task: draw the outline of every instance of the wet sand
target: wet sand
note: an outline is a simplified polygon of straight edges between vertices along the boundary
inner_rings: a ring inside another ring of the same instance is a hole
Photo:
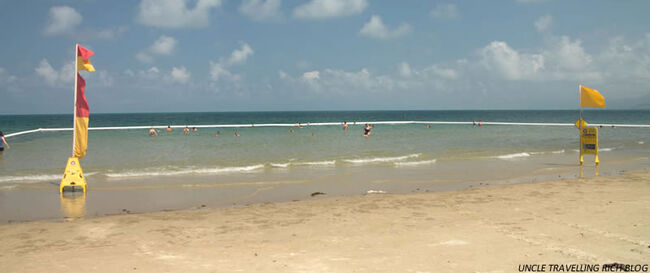
[[[517,272],[519,264],[601,264],[605,263],[648,264],[650,249],[650,172],[635,172],[619,177],[603,177],[480,187],[452,191],[408,194],[368,194],[363,196],[335,197],[319,195],[304,201],[257,204],[238,207],[213,209],[199,207],[189,210],[135,214],[116,215],[84,219],[68,222],[36,221],[0,225],[0,272],[306,272]]]

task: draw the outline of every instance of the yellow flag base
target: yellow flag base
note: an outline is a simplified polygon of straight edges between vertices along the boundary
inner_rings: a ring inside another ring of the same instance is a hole
[[[85,195],[86,192],[86,180],[84,175],[80,164],[78,158],[74,157],[70,157],[67,162],[63,177],[60,183],[60,193],[62,194],[65,187],[72,187],[73,191],[75,187],[81,187]]]

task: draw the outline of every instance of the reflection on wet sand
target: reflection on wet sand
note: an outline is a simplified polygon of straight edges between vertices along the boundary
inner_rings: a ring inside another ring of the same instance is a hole
[[[85,218],[86,212],[86,195],[82,191],[77,193],[68,193],[61,195],[61,211],[64,217],[64,221],[73,221]]]
[[[579,178],[584,178],[584,166],[581,165],[579,168]],[[594,170],[594,177],[598,177],[599,175],[599,165],[595,165]]]

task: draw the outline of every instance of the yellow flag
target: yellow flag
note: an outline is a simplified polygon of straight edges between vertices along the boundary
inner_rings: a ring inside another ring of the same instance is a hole
[[[596,90],[588,88],[584,86],[580,86],[580,106],[583,107],[589,107],[604,108],[606,104],[605,105],[605,100],[603,96]]]
[[[95,71],[94,67],[90,62],[90,60],[86,61],[82,61],[84,60],[80,57],[82,56],[78,56],[77,59],[77,68],[79,71],[84,70],[91,71],[89,72],[93,72]]]

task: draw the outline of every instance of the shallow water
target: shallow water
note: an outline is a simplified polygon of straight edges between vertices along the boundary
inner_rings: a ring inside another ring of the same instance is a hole
[[[82,162],[86,175],[91,179],[98,177],[113,179],[136,179],[157,176],[214,175],[286,168],[290,170],[303,167],[326,166],[336,168],[374,164],[393,166],[424,166],[447,160],[471,160],[478,159],[523,160],[548,154],[568,154],[577,151],[578,143],[577,130],[572,127],[532,126],[492,126],[474,127],[467,125],[434,125],[430,128],[418,124],[396,125],[376,125],[370,138],[362,137],[362,124],[350,124],[349,131],[343,131],[340,126],[306,126],[302,128],[270,127],[242,128],[202,128],[185,136],[180,128],[170,133],[162,131],[158,137],[149,137],[146,130],[89,131],[89,152]],[[108,126],[210,124],[290,123],[299,122],[306,124],[312,122],[407,120],[535,122],[574,122],[577,111],[370,111],[365,112],[171,113],[143,114],[96,114],[91,117],[91,127]],[[71,151],[71,132],[42,132],[10,138],[11,148],[0,159],[0,186],[59,180],[65,162]],[[632,156],[647,154],[650,150],[650,130],[643,128],[601,128],[600,133],[600,151]],[[34,116],[0,116],[0,128],[6,133],[38,128],[69,127],[71,118],[66,115],[38,115]],[[592,123],[650,124],[650,111],[586,111],[585,119]],[[234,137],[235,130],[240,133],[241,137]]]

